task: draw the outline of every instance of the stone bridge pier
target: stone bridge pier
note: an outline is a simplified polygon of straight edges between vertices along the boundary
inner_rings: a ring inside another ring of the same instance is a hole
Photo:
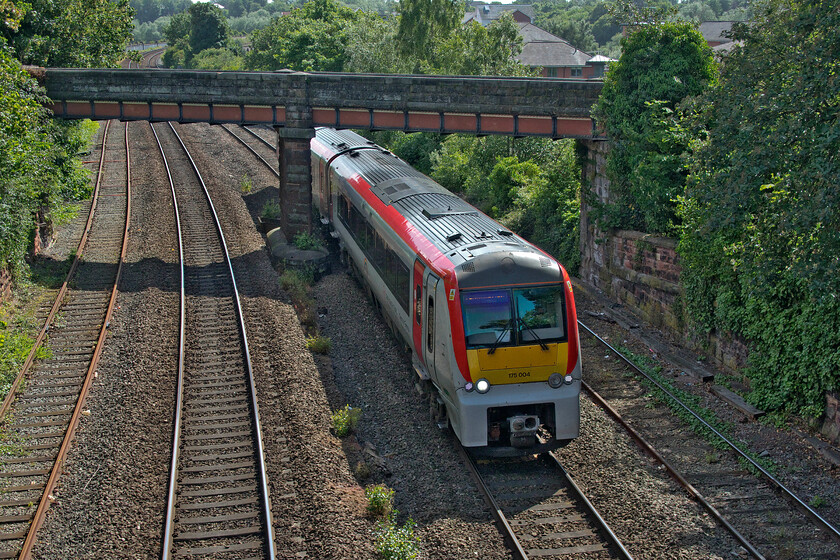
[[[314,128],[277,128],[277,140],[280,178],[279,191],[279,202],[282,209],[281,224],[283,231],[289,239],[301,232],[311,233],[312,198],[311,191],[311,164],[310,141],[315,135]]]

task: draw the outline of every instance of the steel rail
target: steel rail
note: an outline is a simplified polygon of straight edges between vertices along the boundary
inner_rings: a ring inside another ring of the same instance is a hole
[[[771,474],[757,462],[744,452],[732,441],[712,426],[655,379],[645,372],[578,319],[578,324],[586,330],[596,339],[612,351],[632,368],[652,383],[683,409],[726,444],[741,458],[749,463],[777,488],[796,504],[799,509],[808,516],[821,528],[826,531],[833,540],[840,543],[840,531],[821,516],[812,508]]]
[[[765,560],[765,558],[735,527],[731,525],[713,505],[707,501],[705,497],[674,468],[672,464],[668,461],[612,407],[607,403],[605,399],[587,384],[582,382],[583,387],[589,394],[591,399],[623,427],[642,449],[663,465],[672,478],[679,484],[686,489],[690,496],[701,504],[710,514],[719,523],[744,547],[751,556],[757,560]]]
[[[562,465],[557,457],[552,453],[547,454],[554,461],[555,465],[559,469],[577,497],[581,500],[591,515],[595,517],[600,525],[601,529],[605,532],[610,543],[618,550],[621,557],[625,560],[633,560],[632,556],[620,540],[587,497],[571,476]]]
[[[269,148],[276,152],[277,150],[277,146],[273,145],[258,134],[244,125],[240,125],[240,127],[253,136],[259,141],[265,145]]]
[[[502,529],[503,536],[510,546],[516,558],[520,560],[528,560],[527,554],[513,530],[510,524],[478,471],[473,459],[462,445],[456,441],[457,448],[474,479],[478,482],[479,489],[491,506],[491,512],[494,518]]]
[[[126,213],[120,255],[114,282],[105,316],[102,324],[94,353],[87,371],[85,379],[61,446],[57,455],[37,509],[34,515],[26,538],[22,546],[19,559],[26,560],[30,558],[38,531],[42,525],[51,502],[51,497],[74,436],[82,411],[83,406],[94,378],[94,374],[103,349],[116,299],[127,247],[131,208],[130,201],[131,193],[130,160],[128,136],[129,124],[125,122],[126,174]]]
[[[472,457],[460,443],[456,442],[457,448],[473,477],[477,481],[479,489],[491,507],[492,515],[501,528],[503,536],[510,546],[515,557],[521,560],[529,560],[529,556],[516,536],[507,518],[484,481]],[[606,537],[607,542],[619,553],[621,560],[633,560],[632,556],[620,540],[571,476],[553,454],[548,453],[550,460],[544,457],[543,459],[559,470],[572,492],[580,501],[589,514],[596,520],[599,528]]]
[[[209,192],[197,166],[180,136],[171,122],[167,122],[170,128],[182,147],[202,187],[212,214],[217,231],[219,235],[232,285],[240,332],[243,344],[252,407],[254,412],[255,432],[255,440],[257,448],[257,458],[262,497],[262,505],[266,525],[266,540],[270,560],[274,560],[276,556],[273,526],[264,456],[265,455],[252,364],[240,298],[231,260],[222,228],[216,210]]]
[[[221,125],[222,130],[223,129],[236,139],[239,142],[244,146],[256,157],[269,168],[274,175],[279,178],[280,176],[279,171],[275,170],[273,166],[260,155],[248,144],[240,137],[224,125]],[[258,137],[254,132],[248,131],[252,134]],[[260,138],[260,139],[267,144],[264,140]]]
[[[4,418],[15,398],[18,388],[34,363],[36,355],[58,311],[62,305],[69,285],[81,261],[96,209],[102,178],[106,142],[111,120],[107,121],[104,129],[96,181],[86,224],[75,254],[75,257],[49,313],[20,371],[13,382],[0,408],[0,419]]]
[[[150,121],[150,126],[160,151],[170,186],[174,208],[174,215],[178,240],[180,271],[179,336],[179,344],[176,397],[176,405],[174,416],[173,452],[170,468],[171,475],[168,487],[168,496],[162,558],[166,558],[173,545],[173,537],[177,474],[177,469],[180,457],[180,441],[183,398],[183,384],[185,356],[185,303],[186,299],[184,253],[177,196],[168,161],[154,126]]]

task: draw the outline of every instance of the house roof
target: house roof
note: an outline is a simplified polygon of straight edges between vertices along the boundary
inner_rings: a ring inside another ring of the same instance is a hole
[[[613,59],[604,55],[599,55],[594,56],[586,62],[589,64],[600,63],[605,63],[616,62],[616,59]]]
[[[728,33],[731,29],[733,22],[731,21],[707,21],[700,24],[699,31],[707,42],[716,42],[723,43],[730,42],[731,38],[725,36],[724,33]]]
[[[579,50],[563,39],[531,24],[519,24],[521,34],[523,38],[523,50],[517,58],[522,64],[533,67],[564,67],[585,66],[592,57],[589,53]]]
[[[500,17],[504,13],[518,11],[529,18],[529,20],[533,21],[535,14],[534,8],[530,5],[513,5],[491,4],[480,4],[471,6],[473,8],[466,12],[461,22],[465,24],[472,20],[476,21],[485,27]]]

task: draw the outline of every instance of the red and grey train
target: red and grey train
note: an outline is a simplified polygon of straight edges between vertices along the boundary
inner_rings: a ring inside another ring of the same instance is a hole
[[[313,199],[323,219],[339,236],[343,252],[372,293],[388,322],[410,348],[416,374],[431,384],[432,407],[439,422],[448,422],[463,446],[477,454],[502,456],[541,452],[558,447],[578,436],[581,369],[576,314],[571,282],[565,269],[552,257],[499,224],[389,152],[352,131],[319,128],[311,142]]]

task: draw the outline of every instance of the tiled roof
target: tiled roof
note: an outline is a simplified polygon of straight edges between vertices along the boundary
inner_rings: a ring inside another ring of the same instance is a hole
[[[531,24],[519,24],[521,34],[523,38],[523,50],[517,58],[523,64],[533,67],[565,67],[584,66],[593,56],[576,48],[561,38]]]
[[[466,23],[472,20],[476,21],[484,26],[486,26],[500,17],[503,13],[508,12],[518,11],[527,16],[532,21],[535,16],[534,8],[530,5],[513,5],[491,4],[471,5],[472,9],[466,12],[464,17],[461,23]]]
[[[699,31],[707,42],[728,42],[732,40],[724,35],[724,33],[730,31],[733,23],[732,21],[707,21],[700,24]]]

